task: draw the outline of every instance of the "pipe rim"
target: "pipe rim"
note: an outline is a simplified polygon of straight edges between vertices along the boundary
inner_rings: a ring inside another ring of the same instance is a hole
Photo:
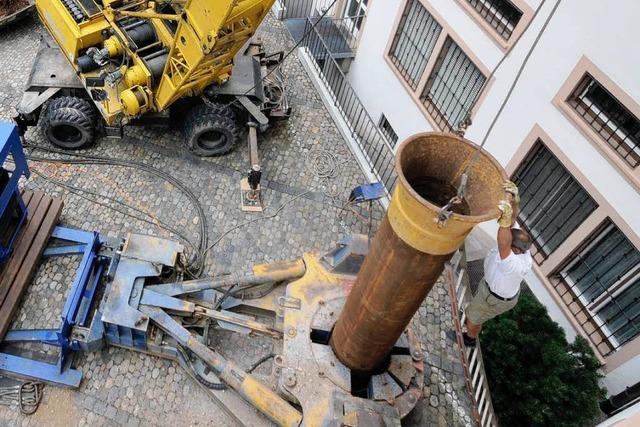
[[[397,150],[395,158],[395,167],[399,182],[412,197],[423,206],[431,210],[438,212],[442,207],[434,204],[428,201],[418,194],[409,183],[402,169],[402,158],[405,148],[414,141],[422,138],[436,136],[454,139],[470,147],[474,150],[478,150],[478,145],[465,138],[463,138],[455,134],[444,132],[423,132],[411,136],[402,142]],[[500,211],[496,206],[493,211],[484,215],[462,215],[454,212],[451,217],[460,221],[477,223],[484,222],[500,217]],[[500,172],[504,182],[509,179],[503,166],[488,152],[483,147],[479,152],[486,157]]]

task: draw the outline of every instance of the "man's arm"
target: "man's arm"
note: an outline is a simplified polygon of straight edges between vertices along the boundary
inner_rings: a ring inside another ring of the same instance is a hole
[[[507,197],[507,201],[500,203],[499,207],[502,212],[502,216],[498,219],[499,227],[497,235],[497,240],[500,256],[502,260],[506,259],[511,253],[512,238],[511,229],[516,220],[518,215],[519,203],[518,190],[516,185],[509,181],[504,183],[504,187]]]

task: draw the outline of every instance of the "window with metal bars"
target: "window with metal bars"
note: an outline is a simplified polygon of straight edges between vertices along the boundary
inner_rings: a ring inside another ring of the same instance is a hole
[[[425,71],[426,66],[442,30],[441,26],[418,0],[408,1],[402,16],[389,53],[391,60],[402,76],[412,89],[417,89],[418,84]]]
[[[484,85],[486,78],[457,44],[448,36],[441,51],[420,98],[427,110],[440,128],[444,130],[454,130],[467,119]]]
[[[514,5],[509,0],[466,0],[488,24],[505,40],[509,40],[518,24],[523,16],[523,12]]]
[[[392,147],[395,147],[397,143],[399,138],[397,134],[393,128],[384,114],[382,114],[380,118],[379,125],[380,130],[385,137],[390,143]]]
[[[632,113],[616,98],[596,80],[590,74],[586,74],[566,101],[585,121],[630,167],[635,168],[640,164],[640,120]]]
[[[574,314],[579,319],[598,348],[604,353],[613,351],[640,334],[640,252],[609,219],[601,228],[589,238],[584,246],[570,258],[566,265],[556,275],[566,287],[567,291],[572,294],[572,302]]]
[[[540,264],[568,238],[583,221],[599,206],[545,145],[538,139],[531,150],[513,175],[513,181],[519,186],[521,197],[520,209],[518,219],[523,228],[528,231],[534,242],[534,259]]]

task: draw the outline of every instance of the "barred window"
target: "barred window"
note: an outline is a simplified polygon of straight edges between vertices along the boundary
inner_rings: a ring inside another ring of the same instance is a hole
[[[595,322],[597,329],[589,334],[608,344],[608,349],[614,350],[640,334],[640,252],[611,221],[607,221],[602,228],[589,239],[586,245],[573,256],[565,267],[559,272],[559,276],[579,301],[590,321]],[[598,341],[594,343],[602,348]]]
[[[640,120],[632,113],[616,98],[596,80],[587,73],[567,100],[568,104],[579,114],[592,129],[596,131],[605,142],[632,168],[636,168],[640,162]]]
[[[491,27],[505,40],[509,40],[519,22],[523,16],[523,12],[507,0],[466,0]]]
[[[382,133],[389,142],[390,142],[392,147],[395,147],[399,139],[397,134],[393,128],[384,114],[382,114],[379,123],[379,127]]]
[[[426,108],[441,129],[450,130],[456,130],[459,124],[465,120],[470,113],[484,85],[486,78],[457,44],[448,36],[434,68],[429,77],[421,98]]]
[[[390,52],[390,57],[395,66],[412,89],[416,89],[442,30],[441,26],[418,0],[409,0],[406,6],[392,44]]]
[[[542,142],[538,139],[529,153],[515,172],[513,178],[514,182],[518,184],[521,195],[521,205],[518,219],[523,228],[527,230],[534,240],[534,257],[540,264],[571,235],[571,233],[599,206],[592,198]]]

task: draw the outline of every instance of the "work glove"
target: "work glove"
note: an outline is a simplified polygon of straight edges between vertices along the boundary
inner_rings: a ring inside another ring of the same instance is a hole
[[[511,204],[505,200],[499,202],[498,207],[501,211],[501,215],[498,220],[499,227],[504,227],[511,228],[513,221],[513,210]]]
[[[513,195],[513,199],[516,203],[520,203],[519,190],[516,184],[511,181],[508,180],[503,183],[503,187],[504,191],[509,193]]]

